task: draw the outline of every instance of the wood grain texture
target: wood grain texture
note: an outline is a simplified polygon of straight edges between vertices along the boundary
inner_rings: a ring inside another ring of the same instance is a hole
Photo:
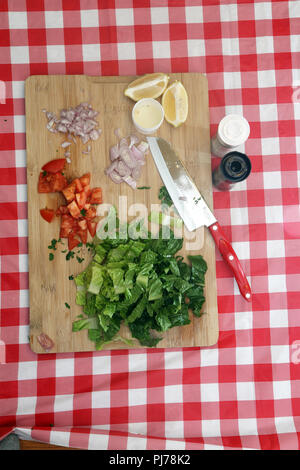
[[[60,145],[65,139],[63,135],[50,133],[46,128],[46,120],[42,108],[58,113],[63,108],[74,107],[81,102],[89,102],[99,112],[98,121],[103,134],[96,142],[92,142],[92,151],[90,155],[82,156],[82,151],[86,146],[79,142],[70,146],[72,162],[65,171],[66,176],[71,179],[90,171],[92,176],[91,186],[102,186],[104,203],[114,204],[120,209],[120,196],[126,196],[128,209],[134,203],[145,204],[150,212],[152,204],[159,204],[158,192],[163,183],[149,153],[138,186],[151,186],[150,190],[132,190],[127,184],[116,185],[103,173],[109,162],[109,148],[116,143],[115,129],[120,128],[124,136],[135,132],[131,117],[133,102],[123,94],[125,88],[135,77],[129,76],[113,77],[69,76],[58,75],[54,76],[30,76],[25,84],[28,205],[29,286],[30,292],[30,342],[32,350],[37,353],[45,353],[36,338],[43,331],[55,341],[52,353],[94,350],[94,344],[88,339],[86,330],[72,334],[72,322],[81,312],[81,308],[75,304],[75,283],[67,279],[70,274],[75,275],[83,270],[90,260],[89,255],[81,265],[74,259],[67,262],[61,251],[64,247],[57,249],[53,262],[48,261],[49,250],[48,246],[53,238],[58,238],[60,221],[58,217],[50,225],[40,217],[39,210],[45,207],[56,209],[64,200],[60,194],[38,194],[37,189],[38,178],[41,167],[51,159],[62,157],[64,152]],[[189,113],[186,123],[175,129],[165,121],[157,134],[169,141],[178,152],[208,204],[212,209],[211,161],[207,78],[200,74],[191,73],[187,74],[170,74],[170,80],[179,79],[184,85],[189,95]],[[182,255],[201,253],[209,265],[206,277],[204,315],[199,319],[191,315],[191,324],[183,327],[176,327],[165,333],[158,347],[168,348],[214,345],[218,338],[218,317],[215,264],[215,245],[207,229],[197,229],[198,251],[187,245],[189,236],[196,236],[185,231],[185,240]],[[112,342],[106,349],[129,348],[122,343]],[[125,325],[121,331],[124,336],[131,337]],[[65,308],[65,301],[70,305],[72,309]],[[137,341],[133,348],[140,347]],[[131,217],[140,215],[132,212]]]

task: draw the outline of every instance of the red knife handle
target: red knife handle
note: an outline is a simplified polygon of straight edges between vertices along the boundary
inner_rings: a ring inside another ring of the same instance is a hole
[[[208,227],[220,252],[227,264],[232,269],[240,291],[243,296],[247,301],[251,301],[251,289],[247,279],[237,256],[230,243],[227,239],[218,222],[217,222]]]

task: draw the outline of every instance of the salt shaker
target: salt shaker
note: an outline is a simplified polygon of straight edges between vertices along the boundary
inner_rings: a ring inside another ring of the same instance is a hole
[[[228,114],[221,120],[218,126],[218,130],[216,134],[211,141],[211,153],[216,156],[222,157],[229,152],[237,150],[248,138],[250,133],[250,127],[248,122],[243,116],[234,114]]]

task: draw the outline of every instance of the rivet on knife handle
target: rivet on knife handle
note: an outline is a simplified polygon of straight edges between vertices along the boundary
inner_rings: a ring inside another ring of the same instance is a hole
[[[246,300],[249,301],[252,299],[250,286],[238,258],[230,243],[227,239],[218,222],[217,222],[208,227],[220,252],[226,262],[233,272],[241,293]]]

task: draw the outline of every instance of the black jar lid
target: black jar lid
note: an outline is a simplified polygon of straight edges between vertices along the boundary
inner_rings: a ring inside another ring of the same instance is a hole
[[[223,173],[227,180],[234,182],[238,182],[242,181],[248,177],[251,171],[251,161],[247,155],[236,151],[234,151],[226,154],[222,159],[221,164]]]

